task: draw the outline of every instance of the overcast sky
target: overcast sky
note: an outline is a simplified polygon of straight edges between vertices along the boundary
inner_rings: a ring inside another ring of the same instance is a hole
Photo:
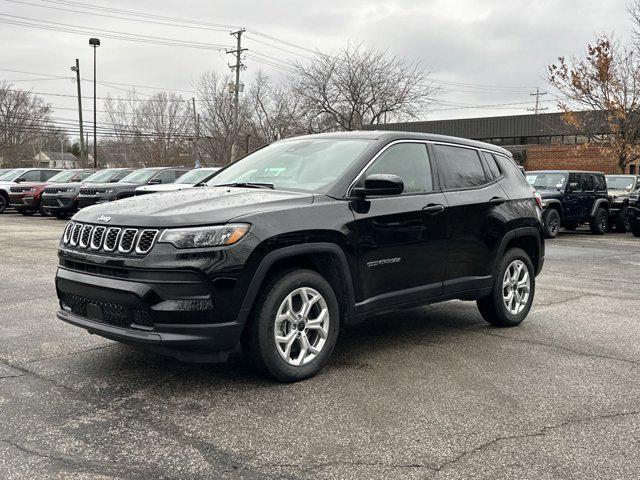
[[[531,102],[530,91],[547,88],[544,79],[545,67],[557,57],[581,53],[597,32],[608,32],[626,38],[630,29],[625,0],[402,0],[378,2],[359,0],[326,0],[310,2],[291,0],[252,1],[238,0],[223,2],[210,0],[186,1],[139,0],[135,2],[96,0],[90,3],[61,0],[0,0],[0,20],[0,24],[1,68],[5,69],[71,77],[70,67],[76,58],[80,59],[83,78],[92,79],[92,53],[88,44],[89,32],[77,34],[58,30],[89,29],[103,41],[98,53],[98,80],[183,90],[182,95],[192,97],[193,81],[206,70],[225,72],[232,59],[222,51],[142,43],[110,38],[105,30],[224,46],[234,44],[228,29],[235,24],[249,29],[243,46],[249,49],[244,76],[247,83],[259,68],[276,78],[285,72],[284,68],[257,62],[258,58],[281,65],[295,60],[304,61],[309,52],[260,35],[267,35],[307,48],[329,53],[350,42],[361,42],[420,62],[437,82],[449,82],[438,95],[439,102],[426,117],[430,119],[502,115],[525,113],[528,105],[485,107],[489,105]],[[69,96],[45,96],[54,108],[56,117],[76,119],[75,84],[68,78],[56,79],[0,70],[0,76],[18,87]],[[123,13],[81,8],[83,4],[218,24],[208,29],[196,24],[187,29],[174,24],[165,25],[107,17],[128,16]],[[119,96],[132,87],[98,85],[98,96]],[[83,95],[92,95],[91,84],[85,81]],[[154,89],[136,88],[137,93],[152,94]],[[53,27],[56,31],[31,27],[24,24]],[[553,108],[552,98],[547,94],[544,105]],[[84,107],[88,114],[92,106],[86,100]],[[97,12],[104,16],[79,13]]]

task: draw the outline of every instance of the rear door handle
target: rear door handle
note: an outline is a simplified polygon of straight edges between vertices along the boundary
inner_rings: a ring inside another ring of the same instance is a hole
[[[434,215],[440,213],[445,210],[445,209],[444,205],[440,204],[430,204],[423,208],[423,211],[431,215]]]
[[[498,196],[491,198],[488,203],[494,205],[500,205],[506,202],[506,198],[502,197],[496,197]]]

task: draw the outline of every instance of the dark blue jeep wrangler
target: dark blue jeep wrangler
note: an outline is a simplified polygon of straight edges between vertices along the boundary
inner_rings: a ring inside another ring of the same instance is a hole
[[[561,227],[570,230],[575,230],[580,224],[588,223],[593,234],[602,235],[607,231],[609,216],[608,212],[610,201],[607,190],[606,180],[603,173],[578,171],[534,171],[526,173],[527,180],[541,196],[543,209],[544,232],[547,239],[556,237]]]

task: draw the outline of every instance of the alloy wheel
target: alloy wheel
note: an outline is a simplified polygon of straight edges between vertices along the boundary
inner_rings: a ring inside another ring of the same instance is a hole
[[[503,301],[506,308],[512,315],[516,315],[523,311],[527,305],[530,293],[530,277],[528,269],[525,263],[520,260],[514,260],[507,268],[504,274],[502,286]]]
[[[301,287],[288,294],[279,307],[274,324],[274,338],[278,353],[288,364],[295,366],[305,365],[314,360],[321,352],[327,340],[330,324],[330,316],[326,300],[318,291],[309,287]]]

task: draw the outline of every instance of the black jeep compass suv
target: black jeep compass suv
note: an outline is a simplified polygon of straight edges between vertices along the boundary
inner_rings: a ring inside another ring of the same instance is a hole
[[[366,319],[372,314],[452,299],[475,300],[483,317],[495,326],[514,326],[525,320],[534,299],[535,279],[544,262],[544,243],[539,202],[507,151],[489,144],[436,135],[382,132],[352,132],[298,137],[278,142],[251,154],[221,170],[204,188],[148,195],[82,209],[69,223],[60,242],[56,285],[60,303],[58,318],[108,338],[144,347],[189,361],[222,361],[239,344],[256,365],[279,380],[292,381],[312,376],[328,362],[344,322]]]

